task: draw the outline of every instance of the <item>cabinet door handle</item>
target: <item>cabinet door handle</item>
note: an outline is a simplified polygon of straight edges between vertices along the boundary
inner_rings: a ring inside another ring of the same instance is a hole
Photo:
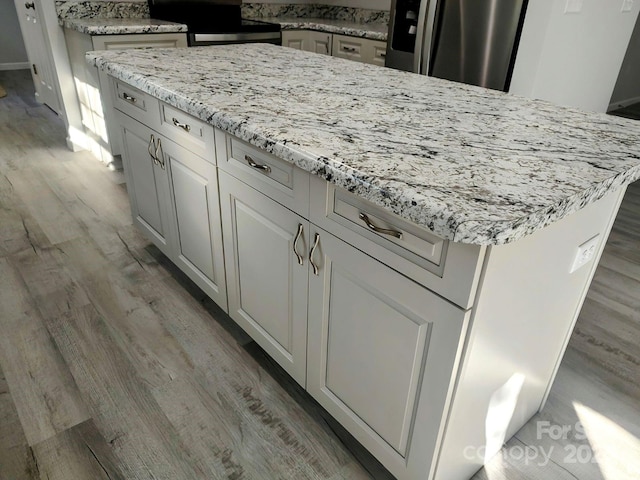
[[[161,140],[159,137],[157,140],[157,145],[155,151],[155,156],[158,162],[163,170],[165,169],[165,163],[162,149]]]
[[[401,240],[403,235],[400,231],[395,230],[382,228],[377,226],[373,224],[365,213],[360,212],[359,217],[370,229],[377,233],[388,235],[392,236]]]
[[[353,53],[357,52],[357,49],[355,47],[343,46],[342,47],[343,51],[344,51],[348,52]]]
[[[266,173],[270,173],[271,171],[271,167],[267,165],[265,165],[257,164],[249,155],[245,155],[245,157],[244,157],[247,162],[249,166],[256,169],[265,171]]]
[[[316,249],[318,245],[320,238],[320,236],[317,232],[315,235],[314,242],[309,254],[309,261],[311,265],[313,270],[313,274],[317,276],[319,275],[319,270],[318,266],[314,263],[313,258]]]
[[[31,9],[35,10],[35,3],[33,2],[25,2],[25,4],[24,4],[26,9]]]
[[[179,122],[175,117],[171,119],[174,125],[175,126],[181,128],[187,132],[190,132],[191,128],[190,125],[183,123]]]
[[[299,224],[298,228],[297,233],[294,240],[293,247],[294,254],[296,255],[299,265],[303,265],[303,257],[298,253],[297,249],[297,245],[299,240],[302,235],[303,231],[303,225]]]
[[[150,156],[153,160],[154,164],[158,165],[160,163],[159,162],[155,153],[154,154],[155,144],[155,139],[153,134],[150,135],[150,140],[148,146],[148,152]]]
[[[136,103],[137,101],[138,100],[134,97],[130,95],[125,92],[122,93],[122,98],[125,100],[130,102],[131,103]]]

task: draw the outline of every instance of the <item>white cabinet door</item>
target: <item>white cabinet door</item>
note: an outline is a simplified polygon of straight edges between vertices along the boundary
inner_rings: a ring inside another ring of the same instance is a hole
[[[308,245],[308,221],[223,171],[219,171],[225,259],[229,305],[229,315],[275,360],[304,388],[306,380],[307,305],[308,285],[308,262],[306,256]]]
[[[171,190],[172,212],[175,216],[175,230],[177,235],[172,260],[222,308],[227,311],[227,300],[217,177],[216,166],[163,137],[159,137],[156,142],[161,142],[158,152],[167,167]]]
[[[281,32],[282,38],[282,46],[302,50],[308,50],[309,33],[311,32],[304,30],[284,30]]]
[[[166,255],[171,258],[174,249],[173,215],[171,211],[171,203],[169,181],[167,170],[158,162],[154,161],[155,150],[158,137],[154,131],[117,111],[123,142],[123,164],[134,223],[143,230],[149,239]]]
[[[453,374],[461,348],[461,335],[467,324],[467,313],[328,233],[314,227],[311,239],[320,238],[311,259],[318,268],[318,274],[310,273],[309,287],[308,356],[307,390],[327,411],[339,421],[395,475],[401,478],[427,478],[445,417],[444,413],[453,384]],[[406,470],[416,466],[421,476],[408,475]],[[409,458],[409,452],[417,452],[413,458]]]
[[[31,67],[31,72],[36,92],[37,99],[51,108],[57,113],[61,113],[61,106],[49,44],[46,39],[46,32],[41,13],[41,6],[39,0],[24,1],[20,0],[14,0],[25,45]]]
[[[327,55],[331,55],[332,49],[332,34],[322,33],[324,32],[308,31],[309,39],[308,44],[306,49],[315,53]]]

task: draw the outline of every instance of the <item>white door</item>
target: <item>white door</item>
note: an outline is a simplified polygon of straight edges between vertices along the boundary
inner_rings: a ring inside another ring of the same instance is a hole
[[[304,388],[306,379],[306,357],[308,262],[306,258],[307,245],[308,221],[223,171],[219,171],[224,240],[224,248],[230,316],[275,360]]]
[[[308,49],[309,31],[301,30],[286,30],[282,32],[282,45],[286,47],[302,50]]]
[[[123,146],[123,163],[128,193],[134,222],[159,249],[170,258],[174,258],[174,244],[173,215],[171,211],[171,200],[168,176],[165,164],[155,159],[160,153],[158,146],[159,137],[154,131],[121,113],[117,111],[117,119],[121,127]]]
[[[40,0],[14,0],[25,45],[31,67],[31,71],[38,101],[47,105],[59,114],[61,107],[56,84],[52,55],[46,37],[46,30],[40,14]]]
[[[402,478],[427,478],[432,455],[435,451],[438,434],[444,420],[444,410],[453,380],[453,371],[459,356],[463,331],[467,321],[467,313],[392,269],[324,231],[314,227],[311,238],[314,245],[318,235],[318,241],[310,259],[317,268],[317,275],[311,270],[309,284],[308,358],[307,390],[331,415],[339,421],[394,474]],[[406,470],[414,465],[416,457],[423,476],[408,476]],[[419,452],[411,460],[408,453]]]
[[[175,263],[223,309],[227,311],[227,300],[217,175],[216,166],[163,137],[159,152],[169,171],[173,211],[175,212],[177,237],[176,242]]]
[[[309,34],[309,46],[308,50],[320,54],[331,55],[332,49],[332,34],[328,34],[320,32],[310,31]]]

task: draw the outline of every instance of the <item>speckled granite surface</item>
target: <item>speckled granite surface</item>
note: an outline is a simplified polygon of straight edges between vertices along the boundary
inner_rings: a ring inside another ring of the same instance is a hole
[[[243,3],[241,8],[243,17],[249,18],[283,17],[292,18],[319,18],[339,20],[348,22],[359,23],[381,23],[387,25],[389,21],[389,11],[376,10],[317,4],[274,4],[252,3]]]
[[[388,25],[379,23],[358,23],[347,21],[322,18],[301,18],[279,17],[266,17],[260,19],[268,22],[279,23],[283,30],[292,30],[299,29],[310,30],[347,35],[375,40],[386,41],[388,34]]]
[[[149,9],[146,0],[130,1],[94,1],[56,0],[55,4],[59,19],[76,18],[74,19],[87,18],[149,18]]]
[[[161,49],[97,52],[89,54],[89,60],[112,75],[249,142],[357,194],[450,240],[477,244],[501,244],[515,241],[573,212],[640,177],[640,125],[630,120],[569,109],[481,88],[271,45],[249,44],[174,50]]]
[[[137,34],[156,33],[168,33],[187,32],[187,25],[169,22],[159,20],[146,18],[96,18],[64,19],[59,19],[59,23],[65,28],[73,29],[85,34],[94,35]]]

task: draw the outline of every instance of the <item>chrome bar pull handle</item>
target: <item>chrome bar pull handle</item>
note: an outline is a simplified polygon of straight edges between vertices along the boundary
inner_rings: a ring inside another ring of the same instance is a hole
[[[172,123],[173,121],[174,126],[181,128],[187,132],[190,132],[191,128],[190,125],[183,123],[179,122],[179,121],[176,117],[172,118]]]
[[[123,99],[131,103],[136,103],[137,101],[138,100],[134,97],[130,95],[125,92],[123,92],[122,95]]]
[[[158,162],[163,170],[165,169],[165,163],[162,149],[161,140],[159,137],[157,140],[157,145],[155,151],[155,158],[156,156]]]
[[[317,276],[319,275],[319,267],[314,263],[313,258],[316,249],[318,245],[320,238],[320,236],[317,232],[315,235],[314,242],[309,254],[309,261],[311,265],[313,270],[313,274]]]
[[[303,231],[303,225],[299,224],[298,228],[297,233],[294,240],[293,247],[294,254],[296,255],[299,265],[303,265],[303,257],[298,253],[297,249],[297,245],[299,240],[302,235]]]
[[[268,165],[264,165],[258,164],[248,155],[244,155],[246,156],[244,157],[247,162],[249,166],[256,169],[265,171],[266,173],[270,173],[272,168]]]
[[[401,240],[403,235],[400,231],[395,230],[382,228],[375,225],[371,222],[368,216],[364,213],[360,212],[359,217],[370,229],[377,233],[392,236]]]
[[[155,138],[153,134],[151,134],[149,143],[148,148],[148,152],[150,156],[153,160],[155,165],[159,164],[159,162],[155,153],[154,154],[155,144]]]

